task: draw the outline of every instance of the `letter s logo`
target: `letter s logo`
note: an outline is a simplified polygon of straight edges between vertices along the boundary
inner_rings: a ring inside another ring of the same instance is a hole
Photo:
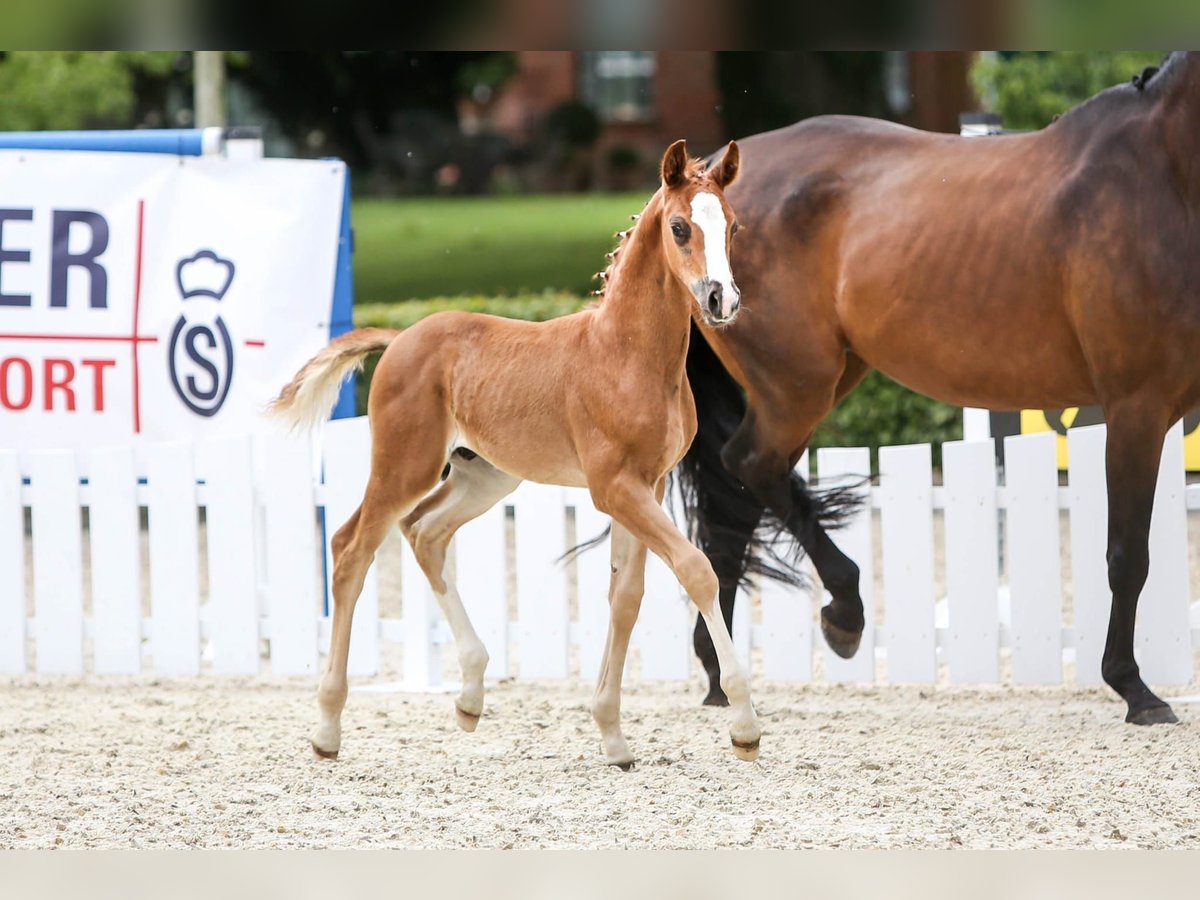
[[[220,313],[221,303],[233,280],[235,269],[233,262],[222,258],[210,250],[201,250],[192,256],[179,260],[176,267],[176,281],[185,307],[171,333],[168,350],[169,373],[174,388],[181,401],[193,412],[204,417],[213,417],[225,402],[232,382],[234,370],[234,348],[232,339]]]
[[[181,401],[196,414],[207,417],[215,415],[224,403],[232,381],[234,366],[233,343],[224,322],[219,316],[211,323],[189,323],[185,315],[181,315],[172,332],[169,347],[169,371],[173,386]]]

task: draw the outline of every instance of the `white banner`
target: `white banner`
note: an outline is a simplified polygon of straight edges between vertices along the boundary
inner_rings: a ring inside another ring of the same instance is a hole
[[[0,448],[79,448],[241,433],[261,427],[261,409],[312,354],[328,342],[345,174],[344,163],[331,161],[251,160],[147,154],[0,150]]]

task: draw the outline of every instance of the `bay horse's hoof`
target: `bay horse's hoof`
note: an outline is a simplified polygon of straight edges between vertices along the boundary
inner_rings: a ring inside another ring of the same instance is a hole
[[[1131,710],[1128,714],[1125,721],[1130,724],[1141,725],[1173,724],[1179,721],[1169,705],[1164,705],[1144,708],[1137,710]]]
[[[856,632],[848,630],[833,622],[829,612],[830,606],[821,607],[821,627],[826,643],[835,654],[844,659],[849,659],[854,656],[860,646],[863,630],[861,626]]]
[[[702,705],[716,707],[729,707],[729,701],[723,690],[718,687],[713,687],[702,702]]]
[[[759,756],[759,740],[756,739],[750,742],[741,742],[735,739],[731,739],[732,746],[735,756],[740,759],[746,761],[755,761]]]
[[[480,715],[469,713],[463,710],[455,704],[455,708],[456,718],[459,728],[466,732],[470,733],[475,731],[480,719]]]
[[[328,751],[321,749],[314,741],[311,744],[314,755],[316,758],[326,760],[336,760],[338,757],[339,750]]]

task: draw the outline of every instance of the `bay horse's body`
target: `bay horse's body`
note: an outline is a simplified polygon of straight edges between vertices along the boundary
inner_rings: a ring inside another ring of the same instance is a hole
[[[824,534],[822,498],[809,492],[791,470],[826,413],[874,367],[920,393],[955,404],[1004,410],[1102,404],[1108,426],[1109,574],[1113,597],[1102,676],[1128,703],[1128,721],[1144,724],[1175,721],[1171,710],[1143,684],[1133,655],[1134,611],[1148,571],[1148,532],[1161,444],[1168,428],[1200,401],[1200,53],[1174,54],[1155,76],[1105,91],[1037,133],[974,139],[932,134],[867,119],[825,116],[739,142],[749,174],[728,194],[745,229],[732,258],[748,307],[736,327],[693,341],[688,364],[702,425],[684,468],[699,490],[700,533],[722,516],[736,527],[706,541],[723,582],[722,604],[729,617],[748,532],[765,508],[782,520],[806,548],[834,601],[822,611],[822,627],[834,651],[852,656],[864,628],[857,569]],[[695,642],[711,676],[718,671],[701,624]],[[724,467],[750,490],[738,496],[716,464],[717,447]],[[745,400],[728,386],[730,374],[745,390]],[[714,681],[708,702],[723,700]]]
[[[736,709],[730,733],[736,754],[756,758],[760,731],[744,676],[717,606],[718,580],[705,556],[679,533],[661,507],[666,477],[682,457],[696,432],[695,409],[684,371],[693,306],[714,326],[733,320],[740,304],[728,263],[728,245],[736,225],[721,192],[738,173],[736,144],[708,171],[688,160],[682,140],[669,149],[663,161],[663,183],[617,251],[604,301],[596,308],[541,324],[463,313],[435,314],[404,332],[365,328],[339,337],[305,366],[277,398],[273,411],[294,423],[311,423],[327,414],[345,375],[373,351],[384,351],[374,375],[369,402],[372,437],[371,473],[361,506],[333,538],[333,615],[331,649],[318,694],[321,719],[311,741],[318,756],[336,758],[341,745],[341,714],[347,695],[346,668],[353,610],[369,565],[389,529],[399,522],[447,617],[458,651],[464,687],[455,704],[459,726],[473,732],[481,715],[487,652],[471,626],[445,563],[448,543],[459,528],[497,503],[524,481],[589,487],[597,508],[613,516],[611,623],[593,708],[609,762],[627,768],[634,760],[619,726],[620,683],[630,634],[641,604],[646,548],[666,560],[712,629],[723,670],[722,685]]]

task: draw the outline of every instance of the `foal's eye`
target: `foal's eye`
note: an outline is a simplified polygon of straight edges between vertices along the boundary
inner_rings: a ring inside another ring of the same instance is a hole
[[[731,236],[736,235],[740,227],[738,222],[734,221],[731,226]]]
[[[674,220],[671,224],[672,233],[677,242],[681,244],[686,242],[690,235],[690,230],[687,224],[679,220]]]

